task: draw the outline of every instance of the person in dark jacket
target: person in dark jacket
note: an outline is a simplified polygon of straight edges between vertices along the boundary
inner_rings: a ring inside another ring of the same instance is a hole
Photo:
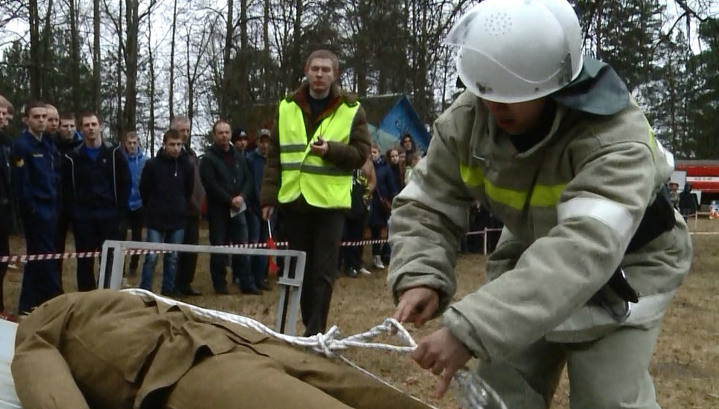
[[[200,174],[207,196],[207,213],[210,241],[210,245],[244,244],[248,243],[248,232],[245,211],[247,207],[246,201],[252,193],[252,179],[244,155],[231,145],[230,140],[231,131],[229,123],[220,119],[213,126],[213,137],[214,143],[204,155],[200,163]],[[250,273],[248,256],[236,255],[232,257],[233,280],[239,287],[242,293],[257,295],[263,293],[256,286]],[[210,258],[210,271],[214,289],[217,294],[228,294],[225,266],[226,256],[214,254]]]
[[[0,251],[0,257],[9,255],[9,235],[12,223],[14,213],[12,203],[13,199],[11,183],[10,167],[11,147],[11,140],[4,132],[7,110],[7,106],[2,103],[3,96],[0,96],[0,216]],[[4,302],[3,304],[4,290],[3,284],[8,265],[7,261],[0,263],[0,314],[4,312]]]
[[[82,143],[82,139],[76,132],[75,119],[73,114],[64,112],[59,115],[59,127],[54,141],[62,159],[67,154]],[[65,252],[67,234],[70,227],[72,209],[64,205],[69,202],[67,196],[67,191],[63,189],[61,202],[58,214],[58,219],[55,240],[55,248],[56,252],[61,253]],[[62,280],[62,273],[63,259],[57,259],[57,268],[60,275],[60,280]],[[61,181],[61,186],[65,185],[65,181]],[[61,169],[61,177],[64,174]]]
[[[163,134],[163,147],[155,158],[148,160],[142,172],[139,188],[139,192],[145,209],[145,223],[147,234],[147,242],[161,242],[177,244],[182,243],[188,203],[192,196],[194,181],[194,170],[186,154],[181,156],[182,146],[182,137],[177,130],[171,129]],[[178,256],[176,252],[169,252],[164,254],[161,294],[174,297],[183,296],[175,288],[175,280]],[[152,253],[145,256],[140,287],[152,292],[152,285],[157,258],[157,254]]]
[[[372,198],[368,223],[371,233],[371,240],[380,240],[382,237],[382,230],[387,227],[391,209],[391,204],[394,197],[398,192],[391,169],[382,155],[379,146],[375,144],[371,150],[371,157],[373,161],[375,169],[377,183]],[[385,243],[384,245],[376,243],[372,245],[373,263],[373,267],[377,269],[384,269],[385,267],[381,256],[389,254],[389,248]]]
[[[261,129],[258,134],[257,141],[257,148],[247,153],[246,156],[248,167],[253,179],[253,190],[248,203],[248,211],[246,215],[248,226],[249,243],[266,243],[267,241],[269,230],[268,222],[262,220],[261,209],[259,203],[259,191],[261,186],[264,168],[267,160],[267,151],[269,143],[270,133],[269,129]],[[270,290],[267,280],[267,258],[264,256],[255,256],[250,258],[252,275],[254,279],[257,288],[263,290]]]
[[[72,220],[76,251],[80,252],[99,251],[105,240],[120,240],[120,221],[126,210],[130,188],[130,176],[127,161],[119,146],[101,138],[101,123],[96,114],[88,112],[80,115],[83,143],[65,155],[64,174],[63,180],[68,193],[66,206],[72,208]],[[97,288],[94,270],[94,258],[79,258],[77,264],[77,283],[79,291],[88,291]]]
[[[392,147],[386,151],[385,156],[386,162],[392,173],[393,180],[396,187],[399,192],[404,188],[405,184],[406,163],[404,158],[407,157],[403,147]]]
[[[191,133],[191,124],[188,118],[183,115],[177,115],[172,120],[171,125],[171,129],[175,129],[180,133],[183,143],[183,147],[181,155],[186,155],[193,168],[194,175],[193,192],[187,208],[184,232],[182,244],[198,245],[199,241],[199,225],[201,218],[201,212],[202,206],[205,200],[205,191],[200,177],[198,156],[191,147],[190,139]],[[182,295],[189,296],[198,296],[202,294],[191,286],[194,279],[197,262],[197,253],[191,252],[181,252],[178,257],[178,265],[175,283],[175,287]]]
[[[692,192],[692,186],[690,183],[686,183],[683,190],[679,195],[679,208],[680,212],[685,219],[686,220],[688,216],[692,215],[698,211],[698,205],[696,197]]]
[[[24,228],[28,254],[54,254],[54,243],[60,192],[60,183],[58,175],[59,154],[53,142],[45,133],[46,127],[47,110],[44,103],[35,101],[26,104],[23,115],[27,129],[13,141],[12,154],[12,184]],[[62,293],[59,275],[56,269],[57,265],[53,260],[29,261],[25,267],[19,303],[19,312],[23,313]]]

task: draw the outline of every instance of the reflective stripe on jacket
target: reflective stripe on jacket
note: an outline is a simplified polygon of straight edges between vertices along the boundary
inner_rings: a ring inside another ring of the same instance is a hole
[[[321,208],[336,208],[349,209],[351,205],[352,172],[340,168],[311,151],[310,144],[317,141],[320,137],[329,142],[333,141],[348,144],[353,120],[359,108],[359,103],[352,106],[342,103],[332,115],[324,119],[310,140],[307,136],[302,110],[296,103],[284,99],[279,106],[279,131],[281,174],[282,182],[277,199],[281,203],[290,203],[302,195],[309,204]]]

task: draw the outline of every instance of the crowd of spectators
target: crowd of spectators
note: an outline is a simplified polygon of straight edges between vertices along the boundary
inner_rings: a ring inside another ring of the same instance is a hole
[[[281,236],[288,233],[283,210],[267,218],[263,213],[260,197],[271,134],[270,129],[260,129],[252,139],[245,129],[219,119],[211,130],[212,145],[199,157],[188,144],[191,126],[187,117],[180,115],[172,119],[169,131],[164,133],[162,147],[154,158],[148,158],[135,132],[121,134],[119,144],[103,138],[101,119],[95,112],[85,112],[75,115],[39,101],[29,102],[22,107],[24,130],[14,139],[3,133],[15,112],[9,100],[0,98],[0,255],[9,255],[9,237],[14,219],[21,219],[28,254],[64,253],[68,232],[72,229],[76,252],[98,252],[107,239],[190,244],[198,244],[201,217],[206,216],[211,245],[266,243],[271,229]],[[422,154],[409,134],[404,134],[398,145],[382,153],[378,145],[373,145],[363,166],[352,171],[351,209],[341,211],[342,241],[357,243],[351,246],[339,246],[335,277],[344,274],[354,278],[388,266],[391,251],[385,241],[394,198],[410,180]],[[269,289],[267,257],[211,255],[209,270],[214,293],[229,294],[226,276],[228,258],[232,283],[244,294],[257,295]],[[71,288],[62,279],[63,263],[61,259],[30,261],[25,265],[18,312],[24,313]],[[178,298],[202,294],[192,286],[197,264],[197,253],[167,253],[163,254],[163,270],[160,294]],[[97,269],[93,257],[80,257],[76,263],[77,291],[88,291],[97,288]],[[158,258],[157,254],[147,254],[137,283],[142,289],[153,290],[154,272]],[[128,277],[137,277],[141,256],[133,254],[124,273]],[[365,268],[363,242],[367,239],[373,239],[371,262]],[[0,263],[0,291],[9,263]],[[0,296],[0,312],[5,310]]]

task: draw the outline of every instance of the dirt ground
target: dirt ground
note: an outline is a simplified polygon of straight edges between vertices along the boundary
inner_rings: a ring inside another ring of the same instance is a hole
[[[684,408],[713,409],[719,406],[719,310],[719,237],[700,233],[719,232],[719,221],[700,220],[690,222],[690,228],[699,234],[693,236],[695,252],[693,267],[676,297],[664,321],[650,370],[655,381],[659,403],[664,408]],[[329,323],[338,325],[344,336],[366,331],[391,315],[393,308],[386,282],[386,271],[373,271],[372,275],[352,279],[341,276],[336,283]],[[435,380],[430,373],[422,370],[407,358],[396,353],[375,351],[349,351],[347,357],[386,381],[439,408],[456,409],[462,407],[452,394],[439,401],[429,399]],[[277,287],[261,296],[240,295],[236,288],[231,288],[229,297],[213,295],[209,274],[209,257],[200,254],[194,286],[205,295],[183,300],[205,307],[236,313],[254,318],[270,326],[274,325],[278,296]],[[468,254],[460,257],[458,268],[459,286],[458,298],[477,288],[482,281],[485,258],[481,255]],[[6,278],[4,299],[8,311],[12,312],[16,309],[22,270],[20,265],[18,270],[9,270]],[[568,408],[568,389],[565,375],[562,380],[552,405],[553,409]],[[66,261],[63,270],[65,290],[75,289],[75,260]],[[417,340],[437,327],[437,323],[432,323],[421,329],[408,328]],[[24,253],[24,243],[20,237],[13,237],[11,244],[13,254]],[[158,263],[155,283],[159,292],[161,263]],[[129,278],[129,285],[137,285],[137,279]],[[72,240],[68,239],[68,247],[72,249]],[[207,242],[206,232],[202,241]]]

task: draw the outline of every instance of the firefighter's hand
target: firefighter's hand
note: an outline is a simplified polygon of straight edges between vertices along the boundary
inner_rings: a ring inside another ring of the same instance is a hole
[[[470,353],[466,346],[455,337],[448,328],[442,328],[419,341],[417,348],[411,353],[410,357],[414,360],[424,369],[430,370],[438,379],[433,397],[440,398],[446,393],[455,372],[460,368],[464,366],[471,357]]]
[[[430,319],[435,314],[439,307],[439,295],[436,290],[426,287],[416,287],[408,290],[400,295],[398,304],[393,315],[395,319],[402,323],[409,322],[413,322],[416,327],[420,327]]]

